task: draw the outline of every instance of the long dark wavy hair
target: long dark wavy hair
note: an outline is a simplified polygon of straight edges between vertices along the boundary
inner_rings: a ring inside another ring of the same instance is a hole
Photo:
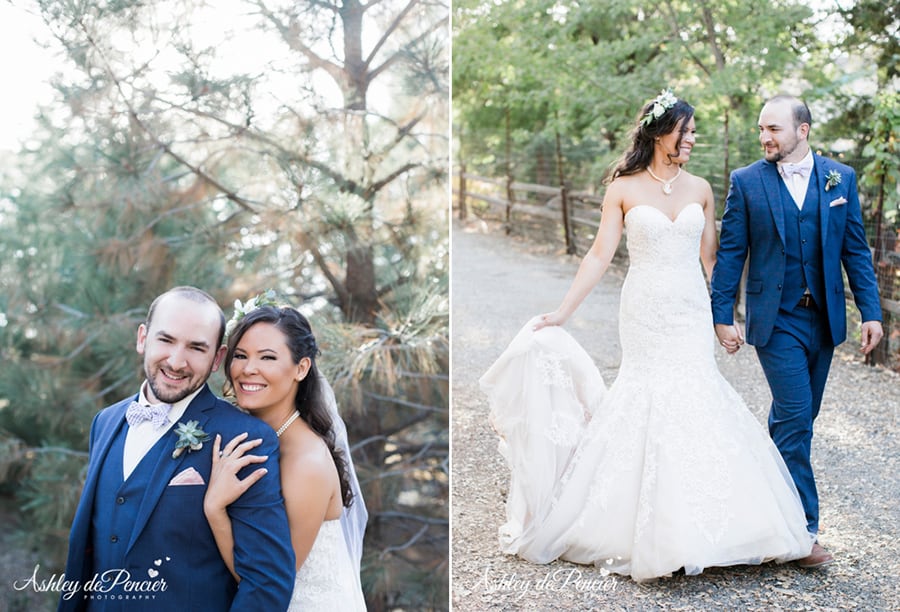
[[[253,310],[242,318],[229,335],[224,367],[226,380],[224,395],[231,396],[235,395],[230,370],[236,348],[245,332],[254,325],[260,323],[270,323],[282,332],[294,363],[299,364],[304,357],[309,358],[311,364],[306,376],[299,384],[294,400],[294,405],[303,420],[326,442],[339,476],[343,506],[350,507],[353,496],[349,483],[348,461],[341,449],[335,448],[335,435],[333,423],[321,382],[315,359],[319,350],[308,320],[295,309],[288,307],[262,306]]]
[[[641,110],[631,134],[631,144],[620,159],[613,164],[604,181],[606,185],[618,177],[635,174],[644,170],[648,167],[652,159],[655,139],[673,132],[681,121],[679,138],[676,144],[676,153],[668,153],[670,160],[676,156],[688,124],[694,113],[694,108],[682,99],[678,98],[675,104],[660,116],[645,124],[641,121],[650,111],[655,103],[655,99],[649,101]]]

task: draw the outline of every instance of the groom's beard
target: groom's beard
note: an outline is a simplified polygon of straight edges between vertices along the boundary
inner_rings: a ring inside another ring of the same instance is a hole
[[[190,372],[184,380],[184,386],[173,387],[172,383],[166,381],[165,376],[158,365],[152,368],[145,361],[144,366],[144,373],[150,390],[159,402],[173,404],[187,397],[204,385],[212,371],[212,364],[203,375],[198,376]]]
[[[799,139],[795,139],[793,142],[781,143],[775,143],[778,148],[772,153],[764,150],[765,159],[770,162],[776,163],[793,154],[796,150],[799,144]]]

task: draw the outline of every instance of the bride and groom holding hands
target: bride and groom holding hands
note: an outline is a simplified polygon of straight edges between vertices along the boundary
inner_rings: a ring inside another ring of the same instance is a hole
[[[792,561],[807,569],[829,565],[834,559],[818,542],[819,506],[809,448],[834,348],[847,338],[843,268],[862,320],[861,351],[868,354],[882,338],[880,301],[870,252],[865,235],[853,169],[812,152],[807,140],[812,122],[808,106],[793,96],[776,96],[765,103],[759,116],[759,138],[765,158],[733,172],[718,239],[714,200],[708,181],[684,171],[696,139],[693,107],[667,90],[643,106],[633,130],[631,146],[611,171],[597,234],[559,308],[530,320],[480,381],[491,403],[491,419],[511,472],[505,523],[499,530],[502,550],[540,564],[559,559],[598,566],[640,581],[666,576],[679,570],[698,575],[705,567]],[[622,355],[618,376],[608,390],[588,354],[561,327],[605,274],[626,227],[630,266],[621,290],[619,327]],[[744,345],[744,335],[732,316],[746,260],[746,341],[754,346],[772,394],[767,434],[719,371],[714,358],[714,337],[731,354]]]
[[[276,305],[267,294],[238,309],[228,327],[221,309],[210,295],[194,287],[176,287],[156,298],[137,332],[136,350],[142,357],[145,380],[138,393],[98,412],[91,427],[89,460],[85,484],[72,527],[60,610],[342,610],[365,610],[358,567],[367,515],[350,456],[346,430],[338,414],[332,390],[315,366],[318,348],[308,320],[295,309]],[[239,409],[211,393],[206,379],[221,366]]]

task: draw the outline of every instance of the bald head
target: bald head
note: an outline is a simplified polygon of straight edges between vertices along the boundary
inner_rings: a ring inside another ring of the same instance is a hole
[[[180,298],[211,309],[214,309],[220,321],[217,346],[221,346],[224,338],[225,324],[225,315],[213,297],[203,290],[190,286],[178,286],[167,291],[156,298],[152,303],[147,313],[146,322],[147,327],[150,327],[154,315],[161,302],[174,297]]]
[[[804,123],[811,127],[812,120],[810,111],[807,105],[800,99],[794,96],[786,95],[783,94],[775,96],[766,102],[765,106],[773,105],[783,109],[787,109],[793,121],[793,127],[797,128]]]

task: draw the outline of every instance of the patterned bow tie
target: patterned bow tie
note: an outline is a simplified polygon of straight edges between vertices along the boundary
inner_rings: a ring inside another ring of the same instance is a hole
[[[795,174],[805,178],[810,175],[811,167],[807,165],[785,163],[778,166],[781,172],[783,177],[788,178]]]
[[[133,401],[130,405],[126,412],[126,419],[130,427],[136,426],[145,421],[150,421],[156,429],[168,423],[168,415],[171,405],[165,403],[148,406],[143,405]]]

